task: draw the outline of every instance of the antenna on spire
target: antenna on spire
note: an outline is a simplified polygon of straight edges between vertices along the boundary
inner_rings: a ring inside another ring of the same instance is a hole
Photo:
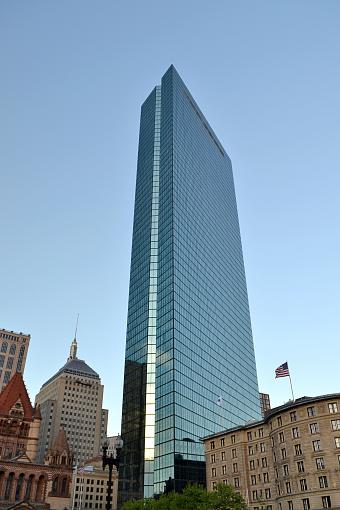
[[[77,314],[76,325],[74,338],[76,339],[78,326],[79,317],[79,313]]]
[[[77,358],[77,338],[76,340],[78,326],[79,314],[78,312],[77,316],[75,332],[74,338],[71,344],[70,351],[68,359],[68,361],[72,360]]]

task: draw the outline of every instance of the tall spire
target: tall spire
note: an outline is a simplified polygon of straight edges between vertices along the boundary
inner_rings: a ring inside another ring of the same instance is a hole
[[[77,333],[78,323],[79,318],[79,314],[78,312],[76,323],[75,333],[74,338],[72,342],[70,347],[70,351],[68,361],[77,358],[77,341],[76,337]]]

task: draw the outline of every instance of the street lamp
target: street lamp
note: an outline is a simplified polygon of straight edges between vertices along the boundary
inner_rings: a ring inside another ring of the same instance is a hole
[[[123,441],[119,435],[115,442],[116,452],[116,457],[114,458],[112,452],[108,458],[107,453],[108,445],[106,442],[103,446],[103,450],[102,463],[103,469],[104,471],[107,465],[109,468],[109,476],[107,489],[106,506],[105,505],[106,510],[112,510],[112,479],[113,467],[115,466],[118,472],[120,461],[120,455],[123,444]]]

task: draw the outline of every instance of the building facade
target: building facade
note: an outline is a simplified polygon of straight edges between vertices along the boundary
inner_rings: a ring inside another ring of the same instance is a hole
[[[108,467],[103,471],[101,456],[97,456],[92,459],[89,459],[82,467],[75,469],[73,480],[73,490],[72,494],[73,502],[72,510],[97,509],[101,510],[106,508],[106,504],[108,481]],[[114,466],[113,471],[112,498],[112,510],[116,510],[117,506],[117,498],[118,478],[116,469]]]
[[[32,406],[23,381],[21,373],[16,373],[0,394],[0,508],[4,510],[8,508],[24,508],[44,510],[64,510],[69,508],[72,473],[73,456],[69,449],[64,431],[60,430],[52,449],[48,450],[45,461],[40,464],[36,462],[38,437],[41,420],[39,409]]]
[[[265,414],[271,409],[270,398],[269,394],[264,393],[260,393],[260,398],[261,414],[264,419]]]
[[[115,458],[117,454],[117,447],[120,448],[122,448],[121,441],[121,436],[119,435],[115,436],[111,436],[107,437],[107,439],[106,443],[108,447],[107,450],[107,456],[109,456],[112,454],[113,457]]]
[[[38,439],[41,421],[40,411],[38,407],[33,408],[30,401],[21,373],[17,372],[12,378],[0,394],[0,459],[11,459],[25,452],[28,458],[34,463],[37,457]]]
[[[0,391],[4,388],[9,381],[16,372],[24,373],[25,364],[30,341],[30,336],[22,333],[17,333],[3,329],[0,329]]]
[[[260,417],[259,395],[241,243],[231,161],[175,69],[172,65],[143,104],[141,114],[130,281],[122,419],[123,450],[120,471],[119,501],[162,493],[166,482],[171,476],[177,491],[189,481],[205,483],[204,452],[199,440],[202,435]]]
[[[241,492],[251,510],[318,510],[322,508],[340,508],[340,393],[316,397],[304,397],[268,411],[263,420],[230,429],[204,438],[206,457],[207,490],[213,490],[217,483],[224,483],[232,485]]]
[[[77,358],[77,343],[74,338],[71,346],[69,358],[64,366],[44,384],[36,397],[36,402],[40,407],[42,421],[39,438],[38,451],[38,461],[42,463],[48,450],[54,442],[61,427],[65,429],[68,442],[74,453],[75,462],[79,464],[99,453],[101,449],[102,438],[106,437],[107,413],[102,411],[103,389],[99,375],[82,360]]]

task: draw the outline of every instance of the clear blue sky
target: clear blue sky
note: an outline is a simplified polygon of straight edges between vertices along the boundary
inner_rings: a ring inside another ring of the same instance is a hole
[[[175,65],[233,161],[260,388],[271,395],[274,406],[290,398],[289,379],[274,380],[274,369],[288,359],[297,396],[339,391],[340,273],[339,265],[340,113],[340,2],[336,0],[235,1],[142,1],[35,0],[29,1],[3,0],[0,4],[0,220],[1,243],[0,270],[0,327],[32,334],[25,376],[32,400],[43,382],[64,364],[73,335],[76,317],[79,311],[79,356],[99,372],[105,387],[105,404],[110,410],[110,433],[120,431],[121,402],[139,117],[141,103],[171,63]]]

